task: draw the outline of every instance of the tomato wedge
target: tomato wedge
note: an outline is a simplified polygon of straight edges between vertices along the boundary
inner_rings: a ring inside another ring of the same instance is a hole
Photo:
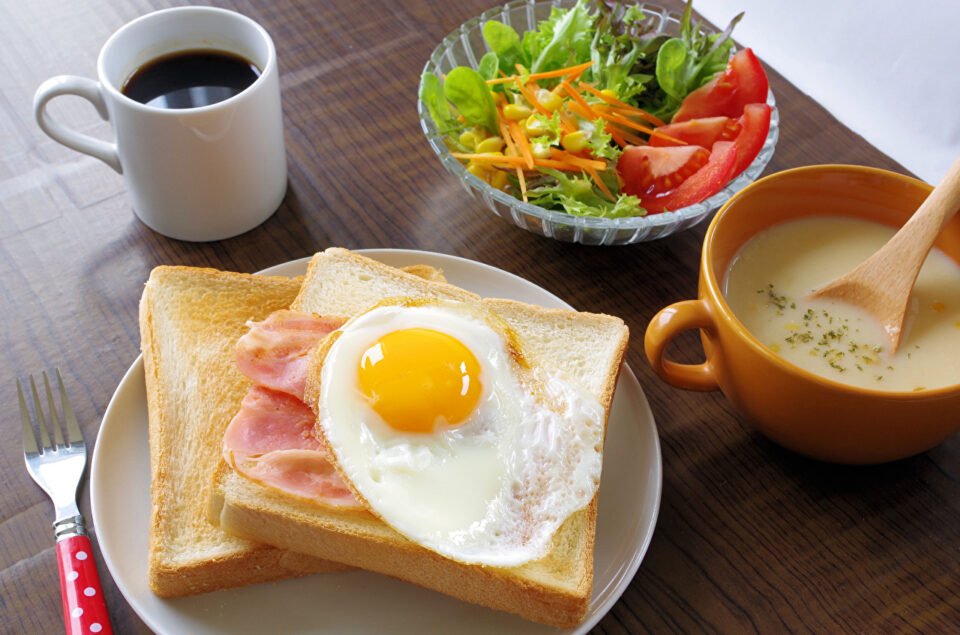
[[[679,145],[666,137],[678,140],[690,145],[698,145],[705,148],[711,148],[716,141],[723,140],[733,140],[739,131],[736,120],[725,116],[692,119],[684,122],[667,124],[656,128],[655,132],[660,134],[651,134],[649,144],[656,147],[669,147]]]
[[[655,147],[649,146],[628,146],[622,153],[617,165],[617,171],[624,183],[622,192],[641,197],[668,192],[674,189],[704,166],[709,160],[710,152],[700,146],[692,145],[669,147]]]
[[[662,193],[654,193],[640,196],[642,206],[650,213],[658,213],[671,210],[676,210],[702,201],[716,193],[730,180],[737,153],[736,145],[732,142],[720,141],[714,144],[706,164],[672,190]]]
[[[649,145],[656,147],[670,147],[678,145],[666,137],[670,137],[689,144],[710,147],[717,141],[734,141],[737,147],[737,158],[731,175],[731,179],[743,172],[753,161],[761,149],[768,134],[772,109],[765,103],[746,104],[743,114],[737,119],[726,117],[714,117],[702,118],[664,125],[655,130],[665,136],[651,135]]]
[[[736,123],[740,130],[735,139],[737,154],[733,169],[730,178],[734,178],[744,171],[753,161],[762,148],[769,131],[772,108],[764,102],[745,105],[743,114]]]
[[[768,82],[764,69],[750,48],[739,50],[731,59],[725,70],[710,81],[687,95],[671,122],[681,122],[698,118],[722,116],[736,118],[741,115],[745,106],[750,103],[767,102]]]

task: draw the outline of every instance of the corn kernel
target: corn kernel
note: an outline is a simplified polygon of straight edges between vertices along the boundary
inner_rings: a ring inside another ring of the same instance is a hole
[[[586,147],[588,139],[586,133],[581,130],[580,130],[563,135],[561,143],[566,150],[574,153],[579,152]]]
[[[526,119],[522,125],[523,131],[528,138],[540,136],[547,134],[549,131],[547,124],[535,115],[532,115]]]
[[[489,181],[492,187],[503,190],[508,184],[508,178],[507,173],[502,170],[493,170]]]
[[[550,150],[550,145],[545,143],[532,143],[531,146],[531,153],[535,158],[539,158],[543,159],[550,158],[551,153]]]
[[[477,153],[482,153],[497,152],[503,149],[504,145],[504,140],[498,136],[492,136],[478,143],[475,149]]]
[[[467,130],[460,134],[459,139],[460,144],[471,150],[474,150],[479,140],[475,134],[471,130]]]
[[[531,107],[521,104],[508,104],[503,107],[503,113],[504,117],[510,120],[519,121],[519,120],[528,118],[532,113]]]
[[[604,89],[600,91],[600,94],[611,98],[617,99],[618,97],[617,93],[614,91],[610,89]]]
[[[558,109],[561,105],[563,101],[563,98],[556,94],[546,89],[538,89],[535,95],[538,102],[546,109],[552,112]]]
[[[489,177],[488,176],[488,168],[481,164],[470,161],[467,166],[467,171],[471,174],[482,180],[487,181]]]

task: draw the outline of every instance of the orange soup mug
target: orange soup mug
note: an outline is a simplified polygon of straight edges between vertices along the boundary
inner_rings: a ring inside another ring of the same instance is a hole
[[[931,448],[960,430],[960,384],[918,392],[882,391],[849,386],[812,374],[780,358],[746,330],[731,310],[722,294],[725,276],[738,249],[758,232],[784,221],[819,215],[843,216],[871,220],[899,228],[920,205],[932,189],[928,184],[896,173],[861,166],[825,165],[792,169],[759,179],[732,197],[715,216],[705,236],[701,260],[698,299],[675,303],[660,311],[651,321],[645,334],[645,349],[649,362],[662,379],[683,389],[705,391],[720,389],[752,426],[776,443],[803,455],[826,461],[849,464],[874,464],[908,457]],[[699,328],[706,361],[700,364],[680,364],[664,358],[665,346],[682,331]],[[935,245],[960,264],[960,215],[955,216],[943,230]]]

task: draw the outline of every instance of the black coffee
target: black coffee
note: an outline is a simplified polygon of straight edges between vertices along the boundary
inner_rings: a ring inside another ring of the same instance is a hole
[[[139,102],[153,107],[169,109],[183,109],[201,107],[220,102],[240,93],[253,83],[260,75],[260,70],[250,61],[238,55],[222,51],[200,50],[189,50],[174,53],[157,58],[140,67],[126,82],[122,89],[123,94]]]

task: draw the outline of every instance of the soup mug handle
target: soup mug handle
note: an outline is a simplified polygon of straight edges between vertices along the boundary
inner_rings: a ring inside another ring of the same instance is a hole
[[[657,374],[664,380],[673,385],[684,389],[700,391],[711,391],[719,388],[709,359],[699,364],[681,364],[664,358],[665,348],[678,334],[686,330],[697,328],[702,329],[714,335],[716,331],[714,320],[706,303],[702,300],[688,300],[672,304],[659,312],[651,321],[646,330],[644,346],[648,360]]]
[[[117,172],[123,173],[119,158],[116,145],[72,130],[53,120],[46,110],[47,103],[53,98],[63,95],[72,95],[82,97],[91,103],[103,120],[108,121],[109,115],[100,84],[90,79],[74,76],[63,75],[50,78],[39,86],[34,97],[34,112],[37,123],[46,134],[56,141],[77,151],[90,155],[103,161]]]

